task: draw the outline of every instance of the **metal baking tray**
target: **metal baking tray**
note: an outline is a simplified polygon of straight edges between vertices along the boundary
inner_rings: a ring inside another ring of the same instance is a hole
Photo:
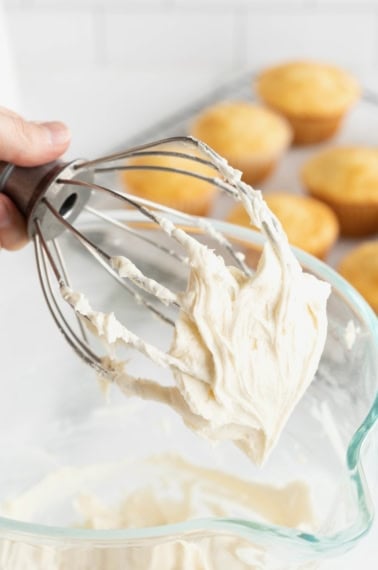
[[[282,190],[297,193],[305,193],[299,175],[302,164],[311,156],[324,148],[341,145],[359,145],[378,146],[378,93],[368,87],[363,87],[361,100],[348,114],[338,134],[328,141],[312,145],[300,146],[294,146],[283,156],[274,172],[258,186],[265,193],[274,190]],[[126,140],[122,147],[125,148],[171,136],[189,134],[189,128],[192,121],[201,110],[220,101],[238,99],[258,102],[258,98],[253,89],[253,85],[256,72],[251,71],[232,77],[205,95],[179,111],[157,122],[149,128]],[[344,254],[363,241],[369,239],[378,239],[378,234],[361,239],[340,238],[325,261],[335,268]],[[212,217],[223,218],[230,206],[230,200],[222,197],[217,203],[211,213]]]

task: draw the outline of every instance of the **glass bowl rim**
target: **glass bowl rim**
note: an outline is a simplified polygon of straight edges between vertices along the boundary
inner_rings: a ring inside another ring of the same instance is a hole
[[[346,465],[351,483],[356,487],[359,504],[359,517],[352,525],[342,531],[329,536],[322,536],[280,526],[263,524],[241,519],[215,518],[196,519],[175,524],[143,528],[99,530],[52,526],[20,521],[0,516],[0,536],[19,541],[39,542],[44,538],[51,542],[77,543],[82,541],[115,547],[143,540],[160,540],[197,535],[232,535],[251,540],[259,536],[265,540],[269,538],[289,544],[293,547],[300,547],[302,553],[319,554],[344,552],[367,533],[373,522],[374,510],[361,459],[361,447],[378,419],[378,381],[377,391],[367,416],[351,438],[346,455]],[[332,268],[324,262],[297,248],[293,247],[296,256],[302,265],[330,283],[352,304],[369,329],[378,346],[378,318],[362,296],[342,277]],[[208,219],[218,231],[243,242],[250,242],[258,246],[263,245],[265,238],[261,234],[246,227],[239,226],[215,219]],[[145,222],[145,217],[137,212],[126,210],[107,211],[107,214],[132,222]],[[187,225],[189,217],[185,215],[185,223],[179,215],[169,214],[168,217],[177,224]],[[93,219],[87,214],[82,214],[80,223],[90,224]],[[378,354],[376,354],[376,368],[378,371]]]

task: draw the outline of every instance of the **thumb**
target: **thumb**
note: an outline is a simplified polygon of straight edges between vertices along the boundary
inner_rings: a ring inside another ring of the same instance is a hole
[[[25,221],[20,213],[7,196],[0,194],[0,251],[2,247],[9,250],[15,250],[21,248],[28,240],[26,229]]]
[[[13,163],[20,166],[32,166],[37,165],[51,161],[62,155],[70,143],[70,133],[67,127],[63,123],[57,122],[36,123],[27,121],[15,114],[0,110],[0,160]]]

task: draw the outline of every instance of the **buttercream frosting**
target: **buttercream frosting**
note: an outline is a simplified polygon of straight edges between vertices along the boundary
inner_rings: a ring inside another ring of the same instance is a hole
[[[63,499],[65,513],[67,499],[74,503],[72,526],[90,529],[144,528],[182,522],[205,517],[248,518],[274,524],[311,531],[315,524],[308,486],[300,481],[292,481],[280,486],[250,482],[216,469],[210,469],[192,464],[175,454],[161,454],[133,464],[129,459],[112,464],[90,465],[83,467],[64,467],[52,472],[14,499],[0,505],[0,515],[38,523],[41,510],[56,510]],[[80,541],[74,545],[65,542],[64,547],[54,547],[52,543],[31,544],[27,541],[3,541],[0,545],[0,561],[5,569],[10,567],[15,570],[66,570],[72,568],[98,570],[118,568],[132,568],[136,570],[184,569],[191,570],[213,570],[217,568],[229,568],[235,570],[259,569],[286,570],[293,567],[289,561],[285,562],[268,548],[237,535],[199,531],[195,533],[171,535],[160,540],[156,537],[138,542],[123,540],[118,542]],[[122,496],[113,502],[97,494],[93,489],[95,481],[101,489],[101,481],[110,479],[119,471],[126,474]],[[137,487],[129,474],[139,474]]]
[[[102,360],[105,374],[127,394],[160,401],[173,407],[191,429],[212,440],[231,440],[248,454],[255,463],[262,464],[273,448],[293,409],[313,379],[324,347],[327,329],[326,304],[330,291],[329,285],[304,272],[289,247],[287,239],[278,221],[269,210],[260,193],[240,181],[240,173],[235,171],[206,145],[202,145],[203,151],[217,166],[224,188],[243,204],[254,226],[262,230],[267,239],[254,275],[244,271],[242,266],[227,266],[222,257],[158,213],[154,214],[161,229],[184,248],[190,270],[186,290],[175,294],[142,274],[128,258],[118,256],[111,259],[111,266],[123,277],[131,280],[166,304],[179,304],[180,310],[175,326],[173,342],[167,353],[146,343],[121,323],[114,314],[105,314],[94,310],[83,295],[62,287],[62,294],[92,331],[112,349],[118,344],[134,347],[160,365],[172,369],[174,386],[163,386],[154,380],[132,377],[112,352]],[[212,237],[222,242],[216,231],[211,231]],[[207,228],[211,227],[206,220],[202,225]]]

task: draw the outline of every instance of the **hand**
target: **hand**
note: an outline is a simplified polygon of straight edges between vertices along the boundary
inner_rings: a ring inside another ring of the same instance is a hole
[[[0,160],[10,162],[20,166],[35,166],[46,163],[55,159],[65,152],[70,142],[70,132],[64,124],[57,122],[36,123],[27,121],[12,111],[0,107]],[[0,193],[0,249],[15,250],[23,246],[27,241],[27,237],[25,223],[20,213],[8,197]]]

